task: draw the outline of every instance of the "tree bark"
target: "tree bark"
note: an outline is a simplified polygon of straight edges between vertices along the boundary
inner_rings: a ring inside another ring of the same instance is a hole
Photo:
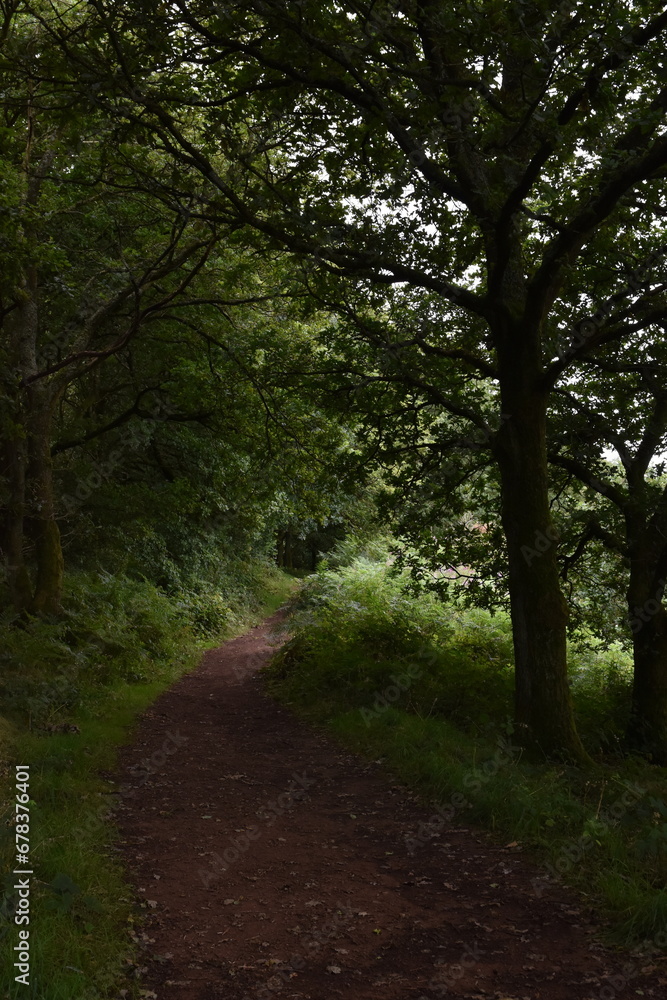
[[[665,577],[660,575],[662,532],[657,524],[657,537],[651,537],[650,531],[642,530],[641,507],[631,503],[626,510],[631,555],[630,560],[630,578],[627,595],[633,642],[634,671],[631,710],[625,739],[630,749],[650,756],[654,764],[667,765],[667,610],[664,606]]]
[[[27,610],[33,613],[57,613],[60,609],[64,571],[64,562],[54,503],[51,441],[53,412],[63,383],[38,383],[28,388],[16,388],[20,382],[34,375],[37,370],[37,347],[40,327],[39,314],[39,280],[36,268],[30,266],[25,272],[6,326],[8,340],[13,402],[11,417],[12,431],[5,448],[7,457],[8,501],[6,516],[6,554],[9,582],[13,605],[19,611]],[[25,560],[26,532],[28,525],[34,544],[36,575],[33,587]]]
[[[60,610],[64,573],[64,560],[54,498],[51,440],[52,415],[55,402],[54,393],[47,387],[26,392],[22,401],[22,424],[17,424],[15,431],[3,445],[2,474],[7,483],[2,544],[2,554],[5,562],[11,602],[16,611],[55,614]],[[35,565],[34,586],[26,560],[27,543],[32,540]]]
[[[667,766],[667,611],[661,606],[642,626],[633,639],[634,653],[634,674],[631,713],[627,733],[627,741],[630,748],[640,753],[650,755],[653,763],[663,766]]]
[[[57,614],[60,610],[64,576],[64,563],[59,526],[56,517],[53,484],[53,470],[51,450],[53,408],[55,404],[52,394],[47,387],[39,390],[32,389],[28,394],[30,405],[28,414],[30,427],[29,442],[30,455],[29,478],[32,534],[35,542],[36,576],[35,590],[30,609],[36,613]]]
[[[25,562],[24,543],[26,468],[27,460],[25,440],[14,435],[4,443],[3,452],[2,474],[7,483],[7,497],[3,529],[3,559],[5,563],[11,603],[15,610],[22,611],[29,609],[32,598],[32,590],[30,578]]]
[[[515,657],[515,719],[519,741],[532,753],[582,763],[588,760],[576,729],[567,673],[566,634],[568,611],[560,586],[557,546],[558,537],[550,516],[546,438],[546,396],[537,388],[539,367],[516,349],[500,359],[502,421],[494,446],[501,474],[502,516],[509,559],[509,586]]]
[[[40,200],[43,182],[56,155],[56,136],[49,136],[41,159],[35,163],[36,111],[34,82],[30,79],[28,86],[26,145],[21,168],[24,184],[21,206],[21,225],[19,236],[22,252],[31,261],[21,270],[18,282],[11,295],[12,305],[4,320],[2,333],[6,338],[9,375],[6,394],[11,401],[7,424],[11,428],[5,448],[5,467],[8,480],[5,541],[10,589],[14,608],[22,611],[58,613],[65,570],[60,535],[55,513],[51,448],[52,415],[59,392],[57,383],[44,382],[29,386],[38,371],[37,355],[40,332],[40,275],[38,265],[31,258],[31,240],[38,242],[42,238],[34,216]],[[32,534],[36,564],[34,593],[25,559],[25,539],[28,526]]]
[[[8,432],[5,444],[7,488],[7,507],[5,512],[7,573],[13,607],[18,611],[32,610],[32,585],[25,559],[26,526],[29,503],[28,472],[30,447],[25,408],[26,401],[25,394],[19,387],[21,379],[36,370],[36,346],[38,330],[38,312],[36,298],[37,277],[35,269],[28,269],[17,292],[14,309],[10,311],[3,328],[8,347],[8,376],[5,381],[5,392],[8,402],[6,417]]]

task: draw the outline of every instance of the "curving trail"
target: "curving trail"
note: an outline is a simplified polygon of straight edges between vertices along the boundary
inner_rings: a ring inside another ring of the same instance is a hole
[[[198,669],[165,692],[141,718],[133,743],[122,751],[118,780],[131,788],[116,816],[121,857],[146,907],[147,921],[140,929],[143,996],[167,1000],[323,1000],[340,997],[358,1000],[432,1000],[441,997],[506,1000],[594,1000],[667,995],[667,974],[645,960],[611,954],[595,942],[593,926],[569,893],[541,879],[544,873],[524,860],[518,846],[498,846],[478,831],[450,826],[409,853],[406,842],[433,813],[401,787],[392,784],[379,766],[364,762],[296,720],[264,695],[256,672],[276,648],[270,632],[280,613],[247,634],[207,653]]]

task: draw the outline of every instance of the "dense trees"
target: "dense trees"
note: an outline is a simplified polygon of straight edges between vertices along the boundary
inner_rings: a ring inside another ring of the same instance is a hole
[[[3,37],[4,121],[2,159],[5,181],[5,265],[0,293],[3,360],[4,473],[7,493],[4,544],[14,605],[34,611],[57,611],[62,587],[63,563],[58,516],[58,498],[54,495],[52,449],[57,413],[80,405],[80,382],[101,366],[128,349],[133,339],[179,300],[211,254],[217,236],[213,228],[191,222],[137,186],[137,172],[160,167],[147,153],[131,148],[99,114],[77,108],[75,94],[67,92],[54,50],[33,22],[17,15]],[[27,532],[35,548],[35,579],[31,582],[25,558]],[[55,70],[57,82],[48,80]]]
[[[163,560],[153,559],[152,576],[173,585],[167,552],[186,561],[196,547],[195,536],[238,555],[269,549],[279,526],[326,516],[346,501],[332,472],[323,472],[323,455],[337,450],[341,435],[305,394],[293,397],[282,374],[288,359],[307,369],[313,335],[289,305],[293,295],[287,275],[270,256],[255,254],[226,227],[202,217],[195,207],[209,198],[206,182],[196,171],[180,172],[178,191],[167,191],[163,182],[171,167],[161,151],[141,144],[136,130],[93,106],[88,89],[35,18],[19,5],[6,13],[2,40],[3,128],[0,134],[4,211],[2,217],[2,276],[0,290],[2,533],[0,543],[13,607],[33,613],[58,611],[64,581],[63,532],[72,558],[134,551],[135,572],[142,571],[136,554],[163,551]]]
[[[663,87],[666,14],[654,5],[609,0],[594,9],[571,0],[559,5],[408,2],[318,4],[177,2],[166,9],[95,0],[71,11],[50,3],[27,4],[34,22],[68,60],[57,91],[88,95],[91,117],[115,135],[131,136],[132,151],[122,161],[143,204],[159,201],[164,229],[179,239],[166,254],[192,253],[146,289],[130,317],[129,298],[120,307],[126,326],[136,315],[167,318],[174,294],[186,294],[222,235],[273,261],[284,255],[289,292],[307,296],[307,307],[339,317],[318,327],[321,346],[311,358],[279,363],[280,377],[311,391],[318,378],[340,411],[342,399],[363,423],[370,454],[391,453],[413,479],[439,463],[451,514],[462,512],[471,496],[497,514],[505,544],[516,662],[516,719],[525,744],[577,760],[583,756],[572,718],[566,665],[567,604],[560,581],[567,560],[551,508],[563,470],[622,511],[621,555],[630,560],[630,612],[662,597],[662,495],[651,477],[649,459],[664,447],[661,344],[666,302],[663,269],[667,90]],[[662,754],[665,655],[661,609],[636,633],[635,743]],[[628,483],[603,487],[605,447],[620,453]],[[573,549],[593,538],[611,544],[613,534],[591,515]],[[498,491],[473,485],[491,461]],[[250,377],[257,389],[275,376],[266,372]],[[149,275],[159,266],[138,253]],[[631,357],[644,351],[641,373]]]

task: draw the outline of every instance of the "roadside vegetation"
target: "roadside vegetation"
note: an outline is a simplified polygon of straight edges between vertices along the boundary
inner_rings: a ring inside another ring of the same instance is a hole
[[[0,758],[3,809],[0,830],[0,856],[4,875],[0,908],[0,942],[6,956],[17,941],[13,917],[16,906],[13,817],[15,764],[24,762],[30,766],[31,868],[31,990],[14,981],[15,972],[7,961],[0,965],[0,996],[64,1000],[118,996],[121,985],[132,996],[142,996],[138,975],[142,904],[134,898],[115,855],[114,807],[119,801],[112,776],[118,747],[126,742],[137,717],[165,689],[197,663],[202,650],[245,630],[281,606],[294,589],[295,580],[263,560],[221,564],[219,588],[170,596],[148,581],[88,572],[69,574],[59,618],[3,616],[0,622],[1,677]]]
[[[537,857],[542,876],[533,887],[540,894],[561,877],[576,887],[607,926],[611,939],[633,945],[662,933],[667,919],[667,807],[665,800],[665,770],[625,752],[624,739],[631,698],[632,656],[619,645],[604,649],[588,635],[574,636],[569,652],[571,686],[579,731],[594,767],[583,769],[526,759],[512,723],[513,662],[511,627],[507,613],[465,608],[455,591],[446,603],[428,593],[413,597],[405,592],[408,576],[394,574],[384,558],[378,553],[312,575],[294,602],[288,627],[292,636],[267,669],[271,692],[307,718],[328,728],[353,748],[383,763],[435,806],[431,827],[406,830],[406,850],[417,854],[432,836],[443,836],[450,823],[478,824]]]

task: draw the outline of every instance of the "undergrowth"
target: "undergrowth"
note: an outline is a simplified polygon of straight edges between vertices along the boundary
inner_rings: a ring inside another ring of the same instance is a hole
[[[115,831],[113,825],[114,783],[107,777],[115,765],[116,753],[138,715],[167,687],[195,665],[201,650],[240,632],[284,603],[295,583],[266,563],[245,563],[228,569],[231,582],[170,598],[148,582],[82,572],[69,577],[62,617],[22,619],[6,612],[0,619],[0,692],[3,707],[0,722],[0,761],[3,808],[0,841],[3,872],[13,872],[15,865],[14,793],[15,764],[30,765],[31,912],[30,917],[31,986],[16,983],[12,960],[0,962],[0,995],[6,1000],[95,1000],[117,996],[122,985],[127,997],[140,996],[136,947],[142,910],[128,890],[113,850]],[[0,888],[0,946],[6,958],[17,942],[15,876],[6,875]]]
[[[554,879],[565,878],[585,894],[615,940],[637,944],[663,931],[667,921],[667,812],[664,769],[622,755],[622,739],[629,703],[632,662],[621,649],[594,650],[589,642],[570,649],[572,691],[581,736],[596,765],[591,772],[525,760],[512,732],[513,670],[511,628],[508,616],[443,604],[431,595],[405,596],[402,581],[380,563],[362,559],[311,578],[295,603],[289,627],[293,636],[267,669],[270,690],[314,722],[325,724],[354,748],[384,761],[403,780],[439,806],[431,828],[406,830],[406,850],[416,853],[449,822],[480,823],[537,856],[540,866],[534,892],[546,893]]]

